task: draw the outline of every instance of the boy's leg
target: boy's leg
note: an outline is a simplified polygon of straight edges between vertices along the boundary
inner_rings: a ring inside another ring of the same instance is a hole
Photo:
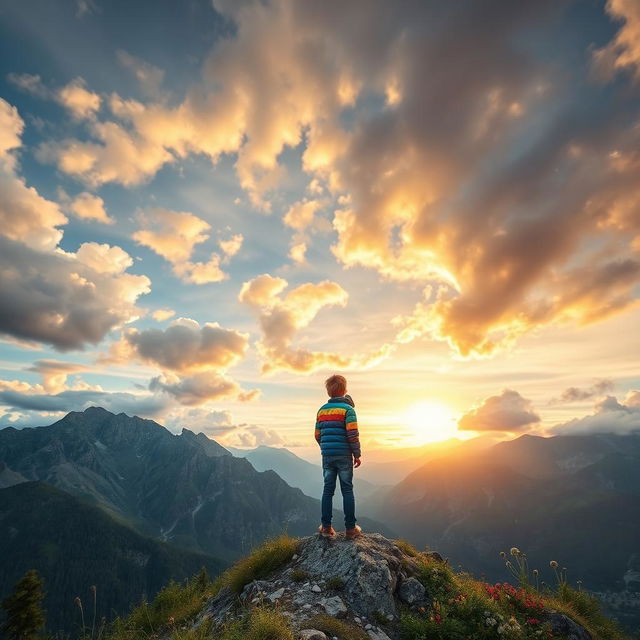
[[[323,470],[324,486],[321,503],[321,522],[324,527],[330,527],[332,520],[332,501],[336,485],[336,480],[338,469],[332,461],[323,457]]]
[[[356,523],[355,512],[355,501],[353,487],[353,461],[351,456],[346,456],[339,462],[338,472],[343,500],[343,507],[345,518],[345,529],[353,529]]]

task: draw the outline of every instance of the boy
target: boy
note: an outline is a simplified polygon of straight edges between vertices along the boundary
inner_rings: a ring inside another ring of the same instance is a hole
[[[336,478],[339,477],[345,517],[346,539],[353,539],[361,535],[361,527],[356,524],[353,485],[353,468],[361,465],[361,454],[356,413],[351,396],[346,396],[347,386],[346,379],[340,375],[334,375],[325,380],[325,386],[330,399],[318,410],[315,428],[315,437],[321,448],[324,486],[321,504],[322,516],[319,531],[322,536],[333,538],[337,534],[331,525],[332,515],[332,502],[336,484]]]

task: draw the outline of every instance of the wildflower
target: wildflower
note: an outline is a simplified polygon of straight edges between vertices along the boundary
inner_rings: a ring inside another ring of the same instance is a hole
[[[168,624],[172,626],[175,624],[175,618],[172,616],[171,615],[168,619]]]
[[[510,549],[510,553],[513,557],[514,556],[520,555],[521,552],[520,551],[517,547],[513,547]]]
[[[502,559],[506,558],[506,553],[503,551],[502,550],[499,554]]]
[[[535,625],[540,623],[540,620],[539,620],[535,618],[530,618],[526,619],[527,624]]]
[[[533,575],[537,576],[539,572],[538,571],[537,569],[533,569]]]
[[[550,560],[549,566],[554,569],[557,569],[558,565],[557,561],[553,560],[551,562]]]

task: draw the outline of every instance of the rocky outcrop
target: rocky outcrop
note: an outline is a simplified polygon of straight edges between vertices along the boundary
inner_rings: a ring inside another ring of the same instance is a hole
[[[414,609],[427,604],[427,594],[421,583],[414,577],[419,568],[414,559],[406,554],[392,541],[379,534],[365,534],[356,540],[346,540],[342,534],[333,539],[316,536],[301,539],[299,551],[288,564],[265,580],[253,581],[245,586],[240,596],[240,602],[246,605],[277,602],[278,609],[290,618],[300,638],[312,639],[329,637],[320,631],[309,627],[309,622],[318,614],[326,614],[358,626],[373,640],[388,640],[395,637],[392,630],[379,627],[381,620],[391,623],[397,620],[401,603]],[[232,615],[238,599],[224,588],[207,606],[196,624],[200,624],[209,617],[219,624]]]
[[[297,552],[286,564],[266,578],[245,584],[239,596],[225,587],[206,604],[194,623],[197,629],[206,621],[213,623],[211,638],[216,638],[221,627],[227,620],[234,620],[252,607],[264,606],[276,609],[289,619],[297,640],[337,640],[323,625],[329,617],[340,621],[358,632],[348,636],[376,640],[398,640],[402,637],[400,615],[413,612],[414,617],[439,615],[432,602],[442,596],[429,591],[435,583],[425,582],[425,570],[430,576],[448,573],[447,561],[435,552],[405,553],[405,546],[372,532],[354,540],[346,540],[343,534],[331,539],[315,536],[300,539]],[[555,637],[567,640],[592,640],[589,633],[566,615],[553,610],[547,610],[539,616],[547,622]]]

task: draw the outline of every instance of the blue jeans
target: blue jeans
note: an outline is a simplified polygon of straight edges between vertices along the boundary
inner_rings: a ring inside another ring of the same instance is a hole
[[[322,456],[322,463],[324,482],[324,488],[321,503],[321,521],[323,526],[330,526],[332,519],[332,505],[336,484],[336,478],[339,477],[341,490],[343,498],[343,507],[345,518],[345,527],[349,529],[354,528],[356,523],[355,512],[355,502],[353,488],[353,457],[349,455]]]

